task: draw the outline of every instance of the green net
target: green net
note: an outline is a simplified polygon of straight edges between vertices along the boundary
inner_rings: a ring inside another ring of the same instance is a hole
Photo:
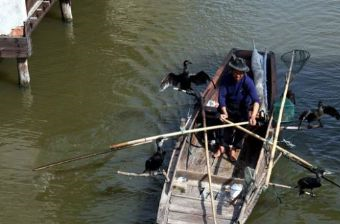
[[[286,99],[281,120],[281,122],[285,123],[286,122],[290,122],[294,120],[295,114],[295,105],[290,101],[292,100]],[[273,117],[276,122],[278,119],[281,103],[281,99],[274,103],[274,106]]]

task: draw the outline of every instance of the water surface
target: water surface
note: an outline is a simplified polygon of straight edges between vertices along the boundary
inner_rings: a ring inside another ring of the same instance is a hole
[[[83,0],[72,2],[74,24],[61,23],[59,9],[56,5],[33,33],[33,55],[28,59],[31,78],[31,89],[23,90],[18,88],[15,60],[4,60],[0,62],[0,177],[2,181],[0,188],[0,223],[89,223],[93,224],[116,223],[155,223],[163,179],[135,178],[117,175],[116,171],[142,172],[144,162],[154,151],[154,145],[144,145],[115,152],[111,154],[39,172],[32,172],[33,167],[78,155],[103,151],[111,144],[177,130],[180,117],[185,116],[192,105],[192,98],[169,90],[159,94],[159,81],[169,72],[179,72],[184,59],[189,59],[194,63],[189,69],[194,72],[204,70],[211,74],[218,68],[227,52],[233,47],[251,49],[254,39],[259,50],[267,49],[276,53],[279,73],[279,89],[283,90],[283,77],[287,69],[279,59],[280,55],[295,48],[308,50],[312,56],[301,72],[295,76],[292,87],[297,96],[297,113],[315,106],[320,99],[340,109],[340,98],[338,91],[340,84],[340,37],[339,1],[259,1],[239,1],[203,0],[189,1],[106,0],[98,1]],[[279,189],[270,189],[263,194],[248,223],[340,223],[340,190],[325,182],[323,187],[316,190],[318,196],[313,199],[297,196],[297,192]],[[340,170],[339,123],[332,118],[324,117],[324,129],[285,132],[284,137],[296,145],[294,152],[314,164],[335,171]],[[274,171],[273,182],[294,186],[297,180],[309,173],[283,158]],[[332,179],[340,183],[338,171]],[[172,142],[168,142],[169,150]],[[282,204],[277,198],[279,194]]]

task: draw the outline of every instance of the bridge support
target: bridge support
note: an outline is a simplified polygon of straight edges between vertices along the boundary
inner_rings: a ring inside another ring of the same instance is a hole
[[[29,71],[28,66],[28,59],[26,58],[17,58],[17,65],[19,81],[19,85],[22,87],[29,87],[30,81]]]
[[[73,18],[72,15],[71,4],[71,0],[58,0],[60,1],[60,5],[62,17],[64,21],[68,22],[72,22]]]

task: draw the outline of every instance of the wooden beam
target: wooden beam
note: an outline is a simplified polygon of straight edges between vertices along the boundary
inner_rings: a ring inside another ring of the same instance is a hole
[[[9,37],[0,37],[0,58],[26,58],[32,55],[32,48],[31,41],[30,37],[15,37],[17,38]]]
[[[57,0],[45,0],[41,1],[38,1],[33,5],[31,9],[28,13],[28,17],[25,23],[25,36],[30,36],[30,35],[34,30],[40,22],[56,1]]]

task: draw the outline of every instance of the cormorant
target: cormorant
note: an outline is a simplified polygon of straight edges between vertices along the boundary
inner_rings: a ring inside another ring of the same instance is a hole
[[[322,177],[323,173],[316,172],[316,177],[305,177],[298,180],[296,188],[299,188],[299,195],[301,195],[305,193],[305,189],[310,189],[310,194],[311,196],[315,196],[314,192],[313,194],[313,189],[316,188],[321,187],[321,175]]]
[[[300,129],[302,122],[306,120],[308,123],[308,128],[312,128],[311,124],[310,123],[314,121],[318,121],[319,122],[319,126],[317,127],[323,127],[323,125],[321,122],[321,116],[324,116],[322,115],[327,114],[331,116],[336,118],[338,120],[340,119],[340,115],[338,111],[333,107],[324,105],[322,102],[323,101],[319,101],[317,109],[310,110],[302,112],[299,117],[299,121],[300,121],[298,126]]]
[[[191,83],[193,83],[197,85],[201,85],[206,84],[210,80],[213,84],[216,89],[216,87],[214,83],[211,79],[208,74],[203,71],[201,71],[195,74],[189,74],[188,68],[188,64],[192,64],[189,60],[185,60],[183,63],[183,72],[177,75],[173,73],[169,73],[161,82],[160,89],[161,92],[171,85],[172,86],[189,93],[193,91],[192,86],[191,88]]]
[[[158,139],[156,140],[157,150],[145,163],[145,169],[143,172],[143,173],[148,172],[158,171],[160,168],[162,166],[165,154],[165,150],[164,152],[162,148],[163,144],[163,143],[165,139],[161,138],[163,139]]]

